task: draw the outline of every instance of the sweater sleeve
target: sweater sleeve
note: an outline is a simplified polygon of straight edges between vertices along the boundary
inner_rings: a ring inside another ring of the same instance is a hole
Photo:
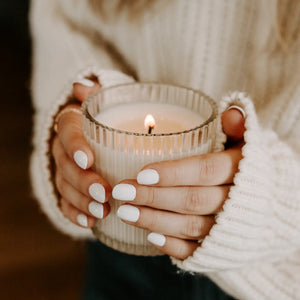
[[[235,176],[233,185],[223,206],[223,210],[217,215],[215,224],[208,235],[192,255],[183,261],[172,258],[173,262],[179,267],[187,271],[204,273],[212,279],[229,293],[240,299],[296,299],[300,293],[299,280],[300,270],[300,119],[300,86],[296,91],[280,114],[291,117],[285,121],[283,116],[276,122],[285,122],[285,128],[291,128],[284,133],[266,126],[260,124],[251,100],[242,93],[235,93],[223,99],[220,104],[220,114],[231,105],[238,105],[244,109],[246,113],[245,125],[246,131],[244,135],[245,143],[242,149],[243,157],[239,165],[239,171]],[[280,101],[273,101],[273,106],[279,105]]]
[[[68,103],[72,97],[72,81],[91,76],[98,78],[102,87],[132,82],[132,78],[118,71],[122,68],[109,54],[100,42],[91,41],[88,36],[70,25],[59,9],[59,2],[55,0],[47,1],[36,0],[31,2],[30,22],[33,41],[33,60],[32,93],[35,113],[34,117],[33,148],[30,169],[33,191],[40,204],[41,210],[45,212],[54,226],[63,232],[77,238],[92,238],[93,236],[90,229],[85,229],[77,226],[64,217],[59,208],[56,194],[52,179],[51,168],[50,143],[54,118],[61,107]]]

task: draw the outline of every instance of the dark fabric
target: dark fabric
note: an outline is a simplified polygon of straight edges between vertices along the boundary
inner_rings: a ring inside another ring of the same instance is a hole
[[[176,267],[172,265],[168,256],[163,256],[149,257],[129,255],[116,251],[98,242],[91,242],[87,244],[87,261],[86,280],[84,289],[82,299],[88,300],[99,299],[103,300],[126,299],[146,299],[157,300],[162,299],[166,300],[187,299],[187,300],[200,299],[213,299],[224,300],[233,299],[220,290],[214,283],[204,276],[178,272],[179,271]]]

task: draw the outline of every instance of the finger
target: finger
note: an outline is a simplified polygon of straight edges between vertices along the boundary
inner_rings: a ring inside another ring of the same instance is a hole
[[[242,157],[241,148],[236,146],[225,151],[195,156],[177,160],[169,161],[163,161],[150,164],[144,167],[137,177],[137,182],[140,184],[162,186],[209,186],[226,184],[230,184],[233,182],[233,178],[238,169],[238,164]]]
[[[92,198],[97,201],[101,203],[107,202],[111,196],[111,187],[108,182],[104,180],[101,176],[90,169],[88,170],[83,170],[76,165],[65,153],[62,145],[58,138],[55,138],[52,147],[52,151],[57,168],[63,178],[69,183],[77,190],[84,195]]]
[[[64,180],[59,172],[57,172],[55,180],[57,188],[61,196],[73,206],[79,210],[83,213],[97,218],[98,219],[103,219],[108,215],[110,211],[110,207],[108,203],[102,204],[98,202],[94,201],[77,191],[74,187]]]
[[[183,260],[192,255],[195,250],[199,247],[199,243],[176,238],[168,236],[165,236],[161,234],[153,232],[149,234],[147,238],[150,243],[155,247],[164,253],[175,258]]]
[[[224,112],[223,111],[222,118],[222,125],[224,133],[225,133],[230,140],[234,141],[242,139],[245,131],[245,120],[243,112],[236,108],[236,106],[232,106],[234,107],[230,108]]]
[[[67,201],[63,198],[61,200],[61,210],[65,217],[75,224],[81,226],[81,227],[90,228],[94,226],[96,222],[96,218],[83,214],[82,212],[73,206]]]
[[[84,80],[77,81],[73,83],[73,94],[75,97],[77,99],[82,102],[90,95],[95,93],[95,92],[101,88],[101,86],[99,83],[99,82],[87,79],[82,79]]]
[[[80,114],[70,111],[70,112],[63,114],[59,119],[57,126],[58,137],[62,144],[65,150],[69,157],[75,161],[80,168],[86,169],[91,167],[94,161],[94,156],[92,151],[90,147],[86,141],[83,135],[82,128],[82,118]],[[69,105],[68,107],[81,108],[77,105]]]
[[[192,240],[198,240],[206,236],[216,220],[211,216],[201,216],[177,214],[176,213],[153,209],[148,207],[136,206],[126,204],[120,206],[117,212],[119,218],[126,223],[133,225],[137,227],[175,237]]]
[[[205,215],[216,214],[221,208],[227,197],[230,186],[196,187],[156,187],[140,185],[134,180],[125,180],[115,186],[112,193],[114,199],[124,201],[130,201],[130,204],[144,206],[186,214],[201,215]]]

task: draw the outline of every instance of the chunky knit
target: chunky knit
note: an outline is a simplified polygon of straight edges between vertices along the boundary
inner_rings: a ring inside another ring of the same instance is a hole
[[[242,150],[243,156],[231,190],[221,212],[217,215],[216,222],[209,234],[192,256],[183,261],[172,258],[173,263],[185,271],[204,273],[229,294],[239,299],[300,299],[300,76],[300,41],[291,44],[288,54],[275,48],[276,41],[268,18],[268,1],[233,0],[229,1],[209,0],[186,0],[157,1],[136,20],[129,21],[126,11],[119,13],[112,9],[116,0],[105,1],[107,16],[104,21],[95,1],[67,0],[33,0],[30,15],[33,38],[33,100],[35,109],[34,146],[31,162],[31,175],[35,194],[43,210],[58,229],[76,238],[93,238],[91,230],[78,227],[65,218],[59,210],[50,167],[49,143],[51,139],[53,119],[61,107],[70,101],[73,80],[95,75],[103,87],[133,81],[132,75],[137,81],[155,81],[182,85],[201,90],[219,102],[220,113],[233,104],[241,106],[246,112],[245,145]],[[288,22],[290,32],[297,31],[298,22]],[[122,251],[117,236],[109,242]],[[238,92],[228,93],[235,90],[246,91],[253,100]]]

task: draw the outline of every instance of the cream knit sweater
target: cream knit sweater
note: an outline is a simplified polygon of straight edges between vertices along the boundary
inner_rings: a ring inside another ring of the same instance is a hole
[[[94,5],[95,0],[34,0],[32,4],[30,17],[33,37],[33,99],[35,108],[34,147],[31,163],[31,173],[34,190],[43,210],[58,229],[76,238],[93,238],[90,230],[77,227],[63,216],[58,208],[49,166],[49,140],[54,117],[60,106],[67,102],[71,93],[73,80],[94,74],[104,87],[133,80],[124,74],[134,75],[137,81],[156,81],[182,85],[202,90],[217,101],[230,90],[244,90],[252,96],[253,101],[227,97],[219,102],[220,113],[233,103],[242,106],[247,114],[246,121],[245,144],[239,170],[234,179],[235,186],[231,190],[217,221],[201,245],[192,256],[183,261],[172,259],[176,265],[187,271],[204,273],[229,294],[239,299],[300,299],[300,44],[295,42],[288,55],[280,51],[270,51],[275,39],[265,21],[268,12],[267,1],[226,0],[172,0],[161,6],[159,1],[137,21],[129,22],[125,12],[118,14],[108,7],[115,5],[115,0],[107,0],[108,19],[104,21]],[[295,30],[299,24],[289,22],[290,30]]]

